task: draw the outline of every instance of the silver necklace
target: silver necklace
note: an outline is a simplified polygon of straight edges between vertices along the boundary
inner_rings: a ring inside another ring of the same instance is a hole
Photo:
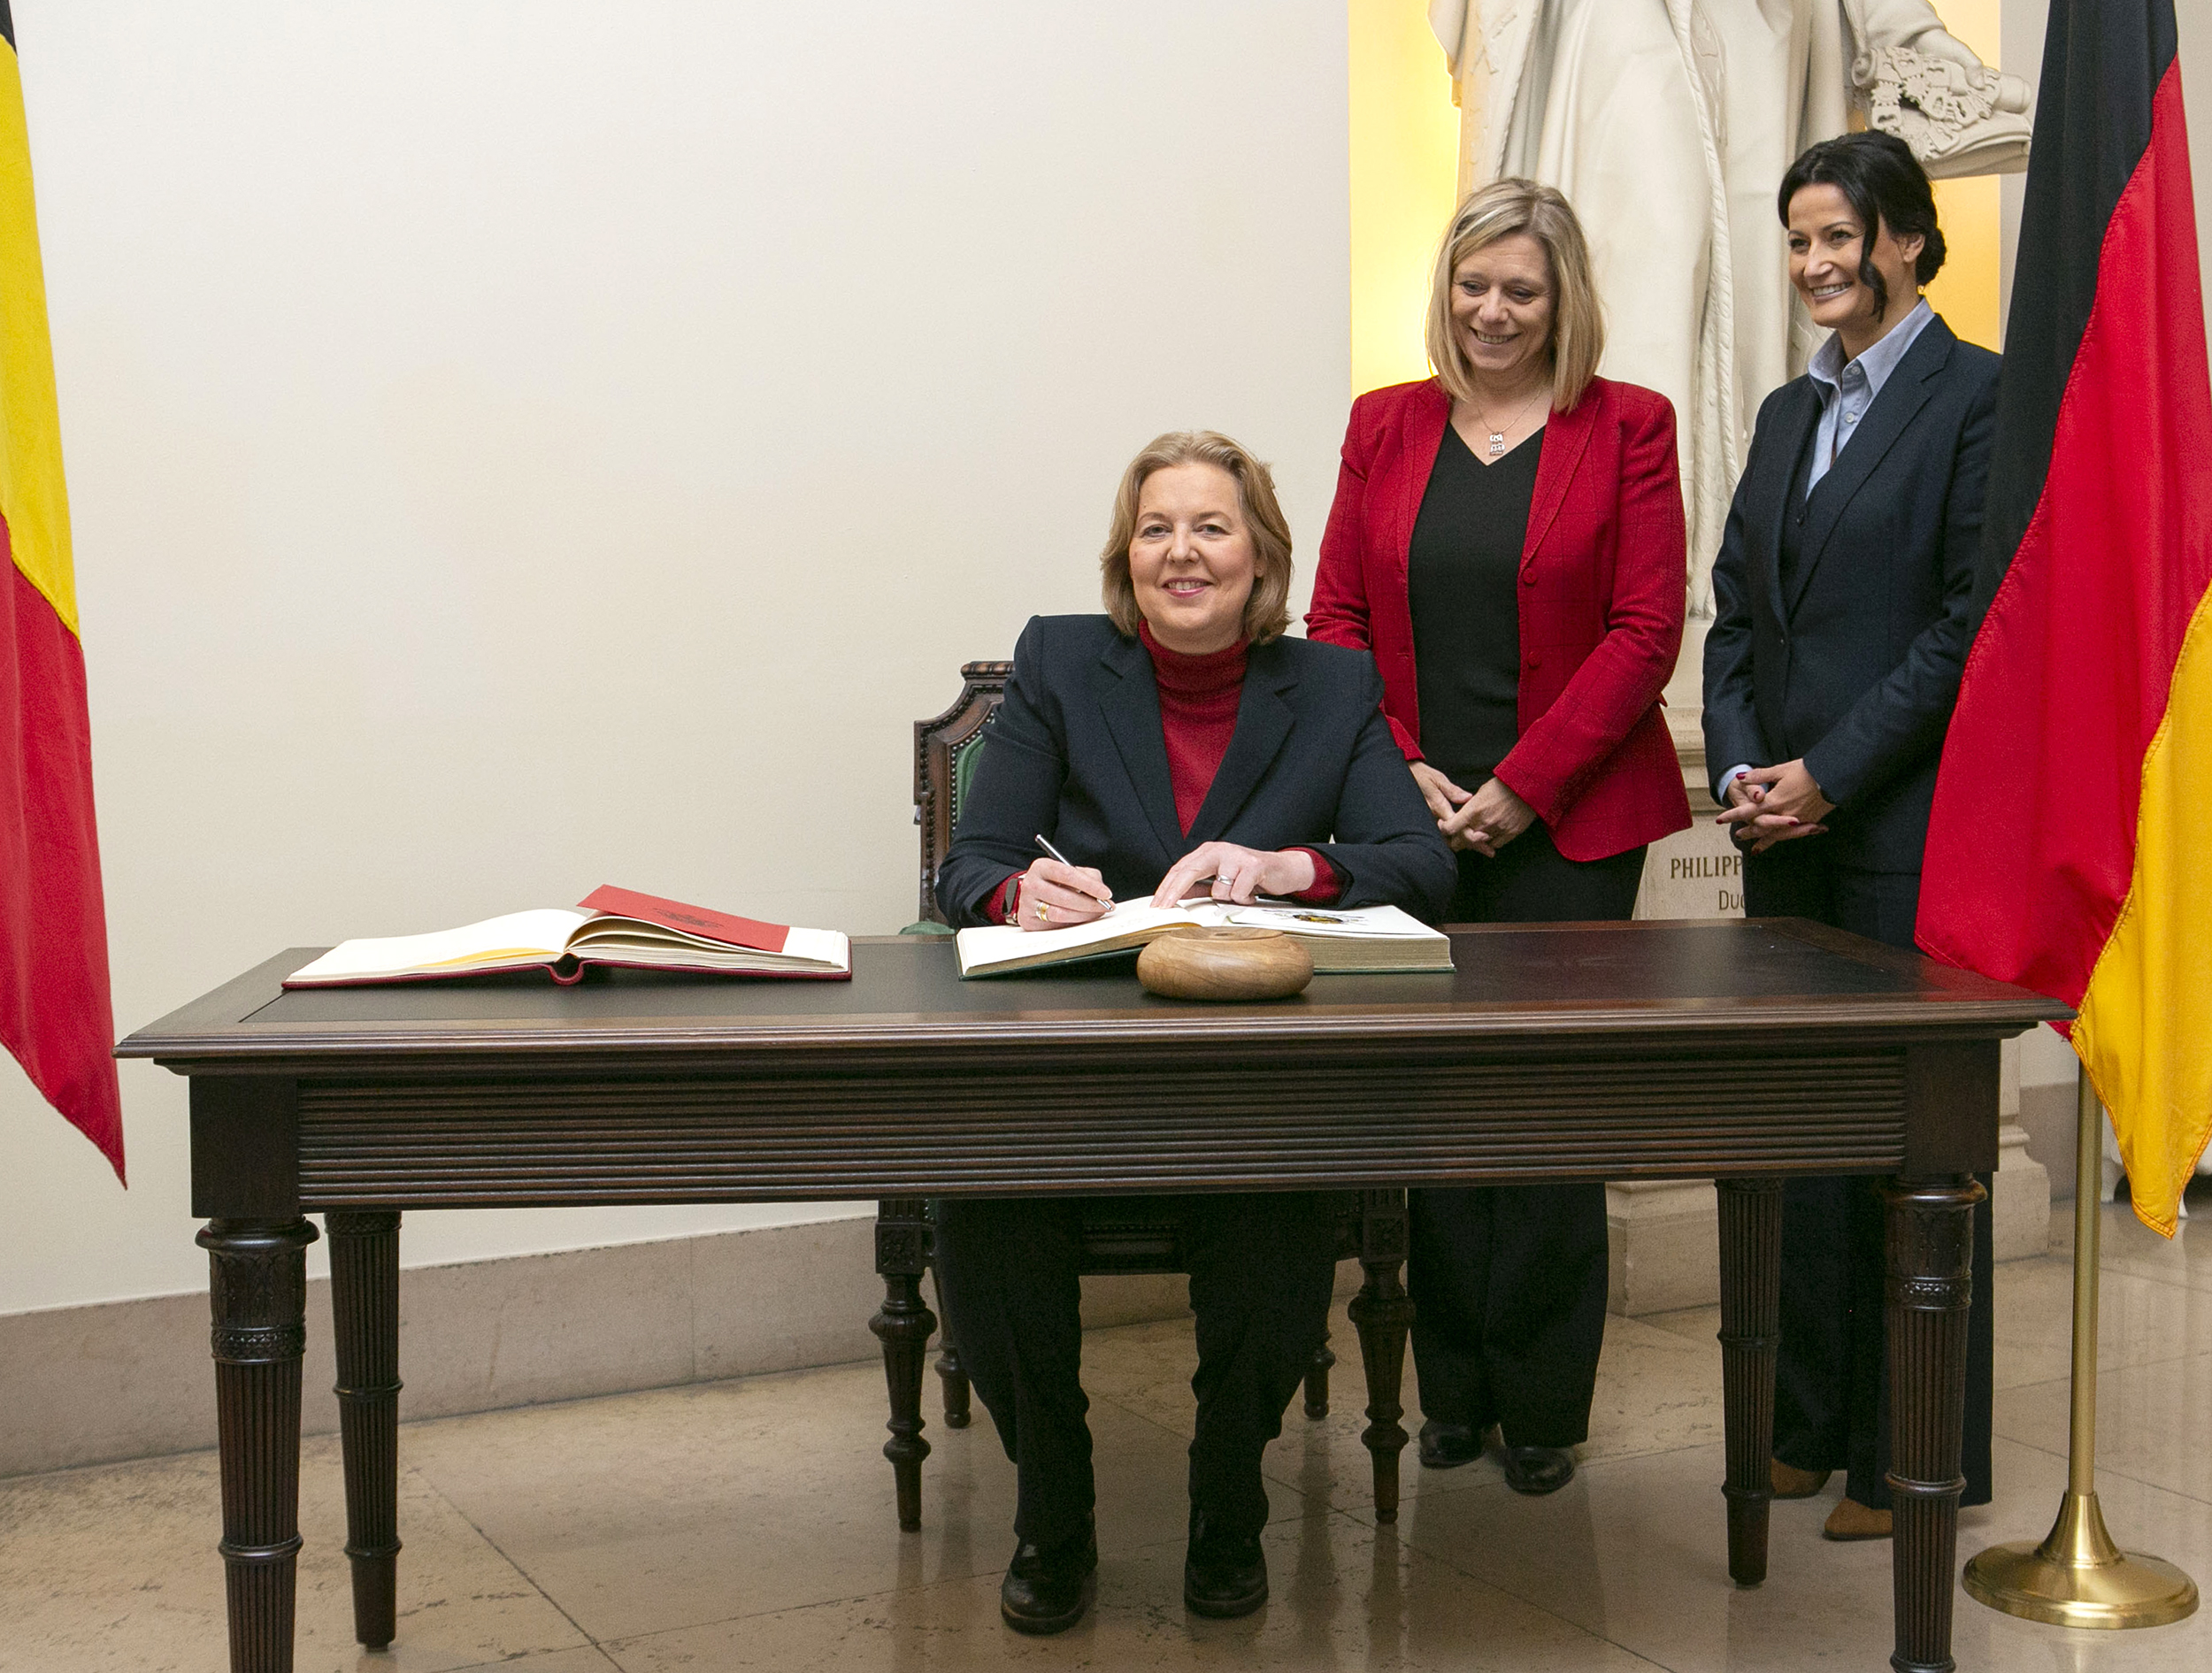
[[[1508,429],[1494,428],[1479,407],[1474,413],[1479,426],[1486,432],[1488,440],[1487,453],[1492,459],[1502,457],[1507,450]],[[1537,400],[1549,393],[1548,388],[1539,390],[1537,396],[1532,397],[1514,417],[1509,428],[1517,426],[1535,406]]]

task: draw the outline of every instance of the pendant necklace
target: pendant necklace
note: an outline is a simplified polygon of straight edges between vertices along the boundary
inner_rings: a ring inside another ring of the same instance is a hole
[[[1493,427],[1479,408],[1474,415],[1488,436],[1487,455],[1494,459],[1502,457],[1507,450],[1507,430]],[[1536,403],[1536,399],[1549,393],[1548,388],[1539,391],[1539,396],[1532,398],[1512,419],[1511,424],[1516,426],[1525,418]]]

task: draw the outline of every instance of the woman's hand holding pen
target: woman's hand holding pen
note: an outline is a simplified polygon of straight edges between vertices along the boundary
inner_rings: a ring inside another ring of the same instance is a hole
[[[1018,920],[1024,931],[1063,929],[1094,920],[1110,911],[1115,902],[1100,871],[1090,867],[1077,867],[1058,860],[1041,857],[1023,873],[1018,897]]]

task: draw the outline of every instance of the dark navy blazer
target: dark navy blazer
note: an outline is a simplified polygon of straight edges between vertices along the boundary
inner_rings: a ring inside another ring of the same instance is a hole
[[[1821,418],[1821,400],[1809,375],[1785,384],[1764,402],[1713,572],[1717,614],[1704,645],[1704,733],[1709,769],[1773,765],[1800,757],[1836,810],[1824,837],[1812,837],[1840,862],[1883,872],[1919,871],[1938,760],[1975,625],[1971,596],[1994,425],[1999,357],[1957,339],[1939,316],[1926,326],[1890,375],[1809,501],[1792,586],[1785,595],[1779,556],[1797,465]]]
[[[1148,897],[1177,859],[1210,840],[1267,851],[1309,845],[1325,856],[1344,882],[1338,905],[1392,904],[1433,921],[1448,905],[1458,870],[1379,709],[1383,683],[1368,653],[1282,637],[1250,648],[1233,737],[1187,836],[1178,821],[1151,657],[1102,615],[1033,618],[1019,639],[1010,679],[937,881],[937,900],[955,927],[985,923],[980,906],[993,887],[1037,858],[1036,834],[1047,835],[1074,864],[1097,866],[1118,901]]]

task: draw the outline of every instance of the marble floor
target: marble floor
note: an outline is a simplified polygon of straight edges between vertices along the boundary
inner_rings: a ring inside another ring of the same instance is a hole
[[[1181,1321],[1097,1331],[1086,1343],[1101,1478],[1099,1606],[1065,1637],[1027,1640],[1002,1629],[995,1593],[1010,1550],[1012,1474],[984,1419],[963,1432],[931,1422],[923,1531],[901,1536],[892,1513],[880,1370],[867,1363],[415,1424],[401,1431],[401,1621],[393,1649],[372,1655],[351,1644],[336,1444],[311,1439],[303,1464],[299,1669],[420,1672],[496,1666],[526,1673],[711,1673],[718,1669],[1144,1669],[1692,1670],[1885,1668],[1891,1640],[1887,1544],[1828,1545],[1816,1533],[1831,1499],[1775,1506],[1768,1584],[1740,1592],[1725,1579],[1717,1310],[1610,1322],[1592,1436],[1577,1482],[1548,1500],[1515,1496],[1489,1461],[1440,1475],[1406,1463],[1402,1517],[1394,1530],[1372,1523],[1356,1355],[1339,1369],[1333,1415],[1314,1423],[1294,1412],[1270,1457],[1271,1604],[1247,1621],[1206,1623],[1186,1615],[1179,1594],[1192,1337]],[[0,1669],[6,1673],[150,1673],[225,1665],[216,1459],[196,1454],[0,1482]],[[2106,1210],[2099,1449],[2101,1499],[2116,1536],[2212,1582],[2212,1199],[2171,1246]],[[1996,1504],[1962,1516],[1962,1556],[1993,1541],[2041,1536],[2065,1482],[2070,1265],[2063,1249],[1999,1269]],[[1963,1669],[2200,1669],[2212,1664],[2212,1612],[2162,1630],[2071,1633],[2012,1620],[1959,1596],[1955,1649]]]

